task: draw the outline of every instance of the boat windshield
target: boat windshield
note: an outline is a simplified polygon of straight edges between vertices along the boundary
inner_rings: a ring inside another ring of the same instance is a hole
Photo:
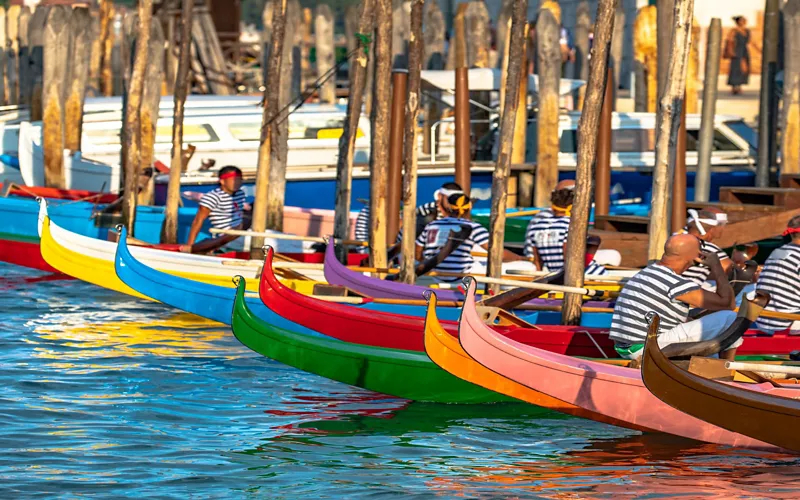
[[[747,142],[751,149],[751,151],[757,151],[758,145],[758,137],[757,132],[742,120],[733,120],[724,122],[725,125]]]

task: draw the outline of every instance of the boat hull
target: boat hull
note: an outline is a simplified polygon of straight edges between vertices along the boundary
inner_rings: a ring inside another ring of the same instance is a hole
[[[467,299],[463,308],[459,329],[459,339],[464,350],[481,365],[529,388],[574,405],[638,427],[711,443],[756,448],[775,448],[767,443],[723,429],[681,412],[662,402],[649,392],[642,381],[641,373],[637,370],[552,353],[516,342],[501,335],[483,324],[472,301]],[[475,284],[469,288],[468,297],[474,297]]]
[[[60,272],[48,264],[41,255],[40,251],[38,238],[34,239],[26,240],[21,239],[0,233],[0,261],[20,266],[47,272],[56,273]]]
[[[492,392],[460,379],[439,368],[423,353],[378,348],[307,336],[280,329],[258,318],[248,306],[245,300],[245,283],[243,279],[237,288],[232,321],[233,333],[241,343],[257,353],[274,360],[302,370],[353,386],[401,398],[425,402],[448,403],[488,403],[514,401],[511,398]]]
[[[642,362],[641,375],[645,386],[656,397],[673,408],[725,429],[795,452],[800,452],[800,434],[796,430],[800,420],[800,390],[792,387],[778,388],[767,382],[739,386],[707,379],[682,369],[665,357],[655,340],[658,325],[648,337]]]

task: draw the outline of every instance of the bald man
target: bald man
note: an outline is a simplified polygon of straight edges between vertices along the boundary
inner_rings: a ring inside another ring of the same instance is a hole
[[[569,228],[571,211],[574,198],[575,180],[561,180],[551,194],[551,206],[549,210],[543,210],[534,216],[527,227],[526,232],[524,252],[527,257],[533,258],[538,270],[546,268],[552,272],[560,271],[564,266],[564,258],[566,239]]]
[[[649,265],[627,282],[617,300],[612,318],[610,336],[615,342],[615,348],[622,357],[629,359],[637,359],[641,357],[648,329],[646,317],[651,311],[657,313],[661,320],[658,341],[662,348],[673,343],[694,342],[712,339],[724,332],[735,321],[735,296],[716,253],[702,253],[699,240],[691,234],[678,234],[668,238],[661,260]],[[686,270],[699,261],[709,269],[710,278],[716,280],[717,286],[714,292],[703,289],[699,284],[683,276]],[[687,322],[689,310],[695,307],[715,312],[694,321]],[[725,359],[734,360],[736,348],[742,343],[741,339],[720,355]]]

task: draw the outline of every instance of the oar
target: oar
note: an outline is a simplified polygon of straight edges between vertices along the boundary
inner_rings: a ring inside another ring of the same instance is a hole
[[[262,237],[282,240],[297,241],[306,241],[320,243],[328,243],[329,239],[321,237],[293,235],[280,233],[258,232],[246,230],[222,229],[213,228],[209,230],[213,234],[223,234],[241,236]],[[368,242],[364,241],[344,239],[346,240],[331,238],[335,244],[342,244],[350,246],[360,246],[364,247],[368,246]]]
[[[800,375],[800,366],[796,365],[787,365],[767,364],[729,361],[725,363],[725,368],[729,370],[761,372],[774,373],[790,375]]]

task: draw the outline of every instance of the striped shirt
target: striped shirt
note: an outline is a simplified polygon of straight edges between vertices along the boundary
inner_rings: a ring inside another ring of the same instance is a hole
[[[533,257],[535,248],[539,255],[543,265],[551,272],[560,271],[564,266],[564,246],[569,228],[570,216],[556,216],[550,211],[543,211],[532,218],[526,230],[526,235],[524,252],[527,257]]]
[[[243,214],[246,197],[244,191],[240,190],[231,195],[220,188],[215,189],[203,195],[199,201],[199,205],[210,210],[209,219],[212,227],[220,229],[228,229],[237,227],[242,224]]]
[[[694,264],[682,274],[682,276],[691,280],[698,284],[702,284],[707,281],[710,274],[710,268],[701,264]],[[701,250],[703,253],[716,254],[720,261],[721,262],[729,258],[728,256],[720,247],[713,243],[702,240],[700,240]]]
[[[585,273],[587,275],[606,275],[609,273],[604,266],[598,263],[593,259],[586,268]]]
[[[800,244],[790,243],[774,250],[765,263],[757,281],[756,289],[770,294],[771,298],[765,309],[769,311],[775,311],[789,313],[800,313]],[[758,329],[769,332],[784,330],[790,327],[793,321],[772,318],[760,317],[755,324]]]
[[[676,273],[658,262],[648,266],[629,280],[617,299],[612,318],[610,336],[619,346],[645,342],[649,327],[646,317],[649,312],[656,312],[660,318],[660,332],[667,331],[687,321],[689,310],[689,305],[676,299],[676,297],[701,288],[698,284]]]
[[[366,204],[359,213],[356,220],[355,233],[355,240],[368,241],[370,234],[370,205]],[[435,200],[417,207],[416,211],[417,217],[425,217],[433,213],[438,213],[438,211]],[[369,249],[366,247],[360,247],[357,251],[361,253],[366,253]],[[398,236],[398,241],[400,240],[402,233],[402,228]]]
[[[436,256],[448,240],[451,233],[460,231],[462,225],[469,225],[472,229],[470,236],[463,242],[434,269],[438,272],[468,273],[474,262],[471,252],[474,245],[481,246],[486,245],[489,240],[489,232],[477,222],[451,217],[447,217],[430,222],[424,229],[416,241],[417,246],[423,246],[423,256],[425,260]],[[460,278],[439,278],[444,281],[456,281]]]

